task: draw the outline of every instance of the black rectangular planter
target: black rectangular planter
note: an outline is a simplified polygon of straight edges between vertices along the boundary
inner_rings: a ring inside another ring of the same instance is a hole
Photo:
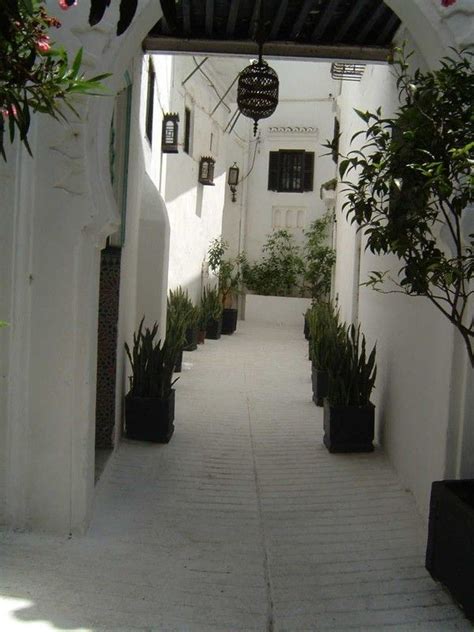
[[[314,403],[318,406],[323,406],[324,398],[327,397],[328,393],[329,376],[327,371],[318,370],[312,364],[312,379],[313,399]]]
[[[222,329],[221,333],[224,335],[231,335],[236,331],[237,327],[238,310],[231,308],[226,308],[223,310],[222,321]]]
[[[330,453],[365,452],[372,452],[374,448],[373,446],[374,432],[374,415],[375,407],[371,403],[367,406],[360,407],[350,406],[330,406],[327,397],[324,401],[324,443]]]
[[[195,326],[186,328],[186,337],[184,349],[186,351],[193,351],[197,349],[198,339],[198,327],[196,324]]]
[[[430,507],[428,540],[426,555],[426,567],[434,579],[442,583],[451,593],[453,597],[462,607],[467,617],[474,622],[474,478],[465,480],[439,481],[432,484]]]
[[[206,338],[218,340],[221,337],[222,319],[217,320],[213,319],[209,319],[207,324],[206,331]]]
[[[125,408],[126,436],[131,439],[159,443],[168,443],[174,431],[175,397],[175,392],[173,388],[169,397],[164,400],[157,398],[147,398],[133,397],[128,394],[125,398]]]

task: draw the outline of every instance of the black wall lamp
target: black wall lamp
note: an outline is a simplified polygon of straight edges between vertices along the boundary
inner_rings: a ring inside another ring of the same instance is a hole
[[[201,184],[214,186],[214,173],[215,161],[212,157],[204,156],[200,159],[199,170],[199,175],[198,179]]]
[[[176,113],[168,113],[164,115],[162,125],[162,153],[178,153],[178,129],[179,115]]]
[[[228,184],[230,188],[232,195],[232,202],[236,202],[236,192],[239,179],[239,169],[235,161],[233,165],[229,168],[228,177]]]

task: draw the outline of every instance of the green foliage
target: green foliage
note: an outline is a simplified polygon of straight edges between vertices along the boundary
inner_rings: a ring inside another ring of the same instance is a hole
[[[278,230],[267,236],[267,240],[262,249],[263,256],[260,262],[249,264],[244,256],[242,263],[242,273],[244,284],[249,290],[262,295],[285,296],[299,295],[304,266],[300,249],[295,243],[292,235],[286,230]]]
[[[211,241],[208,251],[208,255],[209,269],[214,273],[218,273],[224,254],[228,250],[229,246],[228,242],[227,242],[221,238],[216,238]]]
[[[186,329],[196,323],[197,317],[197,310],[189,298],[187,290],[185,292],[180,286],[175,290],[170,290],[167,302],[167,317],[166,342],[169,349],[175,349],[175,359],[184,346],[186,338]]]
[[[177,348],[179,336],[174,330],[162,345],[161,340],[155,342],[159,324],[155,323],[151,330],[147,328],[143,331],[144,318],[142,318],[137,332],[133,337],[133,347],[131,351],[129,345],[125,342],[125,349],[131,365],[132,373],[130,380],[130,394],[135,397],[156,397],[165,400],[171,392],[173,386],[177,379],[172,379],[177,353],[181,347]]]
[[[241,264],[243,259],[240,255],[234,258],[228,258],[224,259],[224,255],[229,248],[229,244],[221,238],[215,238],[211,243],[208,252],[209,269],[218,276],[218,287],[221,300],[223,306],[231,306],[234,297],[240,292],[241,280]]]
[[[42,0],[3,0],[0,4],[0,153],[6,161],[3,135],[5,128],[8,128],[10,142],[14,142],[16,132],[31,155],[31,151],[28,141],[28,134],[32,111],[45,113],[57,119],[66,119],[60,105],[64,104],[77,115],[71,101],[74,94],[94,94],[104,89],[100,82],[109,75],[99,75],[87,80],[81,72],[82,49],[79,50],[71,62],[65,50],[61,48],[54,48],[49,36],[49,29],[60,27],[60,22],[55,18],[48,16]]]
[[[443,59],[437,71],[409,73],[407,59],[401,49],[395,62],[400,105],[394,117],[384,118],[380,108],[375,112],[357,112],[366,127],[352,138],[363,136],[364,143],[361,149],[353,150],[340,163],[340,173],[343,178],[352,171],[356,177],[356,182],[346,181],[348,195],[345,208],[352,219],[364,232],[367,238],[367,249],[376,254],[394,253],[401,262],[397,277],[391,280],[384,271],[374,271],[366,284],[380,291],[387,291],[384,281],[388,279],[394,284],[394,291],[414,296],[425,296],[444,314],[463,336],[471,363],[474,367],[474,323],[472,304],[474,269],[474,234],[466,235],[465,222],[474,202],[474,119],[472,107],[474,96],[473,52],[465,51]]]
[[[203,290],[201,302],[201,322],[204,323],[204,328],[206,327],[209,320],[218,320],[221,318],[223,309],[218,290],[207,285]]]
[[[350,325],[333,339],[333,347],[328,368],[329,376],[329,400],[332,406],[365,406],[369,404],[376,377],[376,366],[375,361],[376,349],[375,345],[367,356],[365,335],[360,333],[360,325],[357,329],[354,325]]]
[[[308,321],[309,327],[311,356],[314,367],[318,370],[324,371],[328,371],[332,357],[337,353],[337,346],[345,331],[344,327],[339,323],[339,314],[335,310],[331,303],[319,302],[313,305],[308,314]]]
[[[189,297],[187,290],[183,290],[180,285],[174,290],[170,290],[167,304],[168,322],[171,315],[172,320],[180,318],[185,323],[184,328],[192,327],[197,323],[199,316],[199,308],[195,306]]]
[[[318,301],[325,300],[329,294],[331,289],[331,284],[332,270],[336,260],[336,253],[334,249],[327,245],[329,231],[334,219],[332,213],[328,213],[323,217],[316,220],[311,224],[309,229],[304,231],[306,240],[304,248],[303,294],[311,296],[313,300]]]

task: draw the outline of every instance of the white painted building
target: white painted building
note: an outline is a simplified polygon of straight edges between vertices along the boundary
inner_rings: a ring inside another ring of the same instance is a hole
[[[182,283],[197,299],[203,261],[210,239],[222,233],[252,254],[275,223],[294,222],[296,229],[324,210],[319,197],[319,185],[334,175],[334,164],[316,155],[313,192],[287,195],[267,191],[266,153],[278,149],[319,150],[319,143],[332,135],[334,113],[339,113],[343,135],[341,149],[356,124],[351,109],[360,102],[365,109],[382,103],[393,108],[393,91],[385,67],[368,68],[360,84],[335,86],[325,77],[302,84],[304,104],[292,102],[293,87],[282,89],[282,103],[274,118],[261,123],[262,136],[254,171],[238,190],[236,203],[232,203],[225,181],[228,167],[237,162],[243,175],[249,172],[254,144],[248,125],[240,120],[236,134],[224,134],[228,113],[224,105],[209,116],[218,100],[213,87],[222,95],[237,66],[232,61],[227,69],[213,61],[203,67],[210,81],[199,72],[183,84],[196,65],[190,57],[155,56],[155,113],[151,142],[145,137],[149,61],[139,50],[144,36],[161,15],[160,4],[154,0],[141,0],[133,26],[119,39],[114,34],[117,6],[98,27],[88,28],[86,3],[62,15],[63,27],[57,35],[70,50],[83,46],[88,73],[112,72],[111,92],[118,95],[131,84],[116,106],[117,141],[113,153],[119,173],[126,159],[127,143],[123,135],[129,117],[128,178],[110,182],[110,130],[115,98],[81,98],[79,108],[83,117],[64,126],[43,116],[34,117],[31,136],[34,160],[18,145],[8,149],[8,163],[0,163],[0,199],[2,219],[0,316],[12,324],[0,333],[0,522],[11,527],[66,532],[86,529],[94,501],[94,481],[98,306],[102,251],[107,244],[120,245],[116,372],[115,418],[118,425],[126,382],[123,342],[129,340],[142,315],[163,323],[167,289]],[[342,216],[339,200],[337,232],[338,254],[335,288],[344,318],[360,322],[371,340],[377,339],[379,374],[376,396],[379,437],[404,484],[413,491],[422,511],[426,514],[430,482],[441,477],[474,475],[474,389],[466,355],[455,331],[422,300],[382,296],[357,286],[373,265]],[[473,43],[474,1],[460,0],[446,11],[437,0],[386,0],[402,19],[417,49],[418,61],[429,68],[450,48]],[[180,143],[183,139],[185,107],[191,111],[193,134],[189,152],[161,156],[161,111],[180,114]],[[216,158],[215,187],[197,185],[198,161],[203,154]],[[297,80],[298,74],[284,69],[290,62],[278,62],[282,74]],[[48,1],[53,13],[57,2]]]

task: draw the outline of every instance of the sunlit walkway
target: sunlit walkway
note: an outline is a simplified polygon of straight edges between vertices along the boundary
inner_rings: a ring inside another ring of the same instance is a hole
[[[424,569],[425,530],[410,494],[402,490],[381,452],[363,456],[329,455],[322,445],[322,412],[312,404],[307,346],[300,331],[240,324],[237,335],[207,342],[195,352],[185,354],[185,369],[177,386],[176,432],[168,446],[123,443],[99,482],[95,514],[88,536],[69,539],[16,534],[0,534],[0,627],[1,631],[71,629],[90,630],[217,631],[378,630],[406,631],[469,630],[473,629]]]

